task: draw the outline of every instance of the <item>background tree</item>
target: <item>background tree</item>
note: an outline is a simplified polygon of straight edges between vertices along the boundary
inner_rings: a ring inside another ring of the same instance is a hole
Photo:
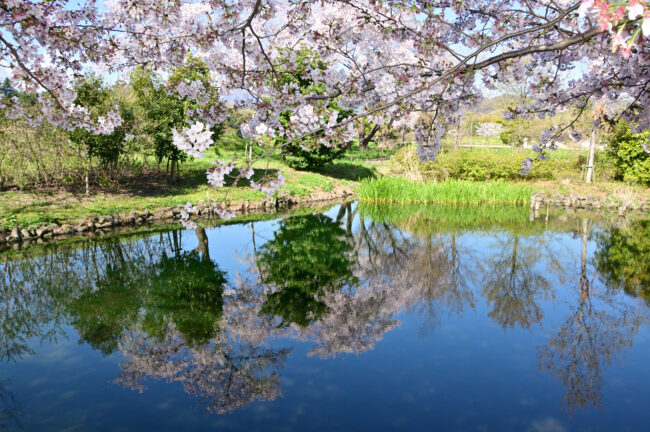
[[[174,96],[169,95],[164,88],[164,84],[159,76],[155,75],[152,71],[139,66],[131,75],[131,84],[137,96],[138,103],[144,111],[148,122],[145,131],[153,139],[154,152],[156,160],[159,165],[165,160],[167,161],[166,172],[170,171],[173,178],[178,172],[178,163],[187,159],[188,155],[173,145],[173,129],[185,125],[185,118],[184,105]]]
[[[476,130],[476,134],[485,137],[485,143],[487,144],[490,138],[497,136],[499,136],[503,133],[504,129],[502,124],[498,123],[491,123],[481,123],[477,126]]]
[[[105,170],[110,169],[115,169],[125,147],[125,140],[131,128],[134,118],[132,110],[124,104],[114,99],[109,88],[104,85],[102,78],[94,75],[88,75],[77,82],[75,90],[77,95],[75,103],[88,110],[92,117],[102,118],[113,110],[118,110],[122,122],[119,126],[112,128],[112,132],[104,134],[96,133],[85,128],[78,127],[68,133],[69,139],[74,143],[85,153],[87,160],[85,177],[86,195],[89,195],[89,176],[92,169],[93,158],[97,159],[101,168]]]
[[[175,68],[166,81],[149,69],[141,67],[137,68],[131,75],[131,84],[136,94],[138,103],[144,110],[148,123],[144,131],[152,137],[155,156],[158,164],[167,161],[166,169],[173,177],[178,176],[179,164],[187,159],[188,155],[173,143],[173,130],[180,130],[186,126],[191,118],[198,116],[209,118],[213,121],[211,128],[213,140],[217,139],[222,133],[222,121],[217,108],[221,106],[217,89],[211,80],[210,72],[203,61],[195,57],[189,56],[183,66]]]
[[[277,137],[274,141],[274,146],[282,146],[282,156],[291,167],[298,169],[313,169],[342,157],[351,144],[351,141],[342,141],[324,140],[325,132],[323,131],[301,140],[288,143],[285,137]],[[284,56],[279,59],[279,63],[276,67],[280,77],[275,85],[293,87],[304,96],[312,95],[323,96],[326,92],[326,86],[316,82],[310,77],[313,70],[325,71],[328,65],[314,52],[304,47],[295,51],[286,50]],[[337,123],[351,116],[353,111],[341,109],[336,98],[326,98],[327,103],[321,112],[316,112],[312,109],[307,109],[306,117],[315,117],[328,118],[331,123]],[[280,124],[285,128],[290,129],[297,120],[294,111],[286,110],[280,116]]]

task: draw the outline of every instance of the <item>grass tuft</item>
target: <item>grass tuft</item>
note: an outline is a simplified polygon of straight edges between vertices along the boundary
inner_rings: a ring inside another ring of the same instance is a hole
[[[363,180],[358,189],[358,197],[362,201],[385,203],[416,204],[500,204],[525,205],[529,203],[532,190],[528,185],[502,182],[476,182],[449,180],[438,183],[424,183],[412,182],[402,178],[386,177],[377,179]]]

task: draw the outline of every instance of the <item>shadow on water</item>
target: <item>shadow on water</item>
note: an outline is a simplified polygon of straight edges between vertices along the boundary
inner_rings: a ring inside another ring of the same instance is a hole
[[[250,248],[239,258],[246,270],[240,274],[222,269],[209,252],[220,240],[202,228],[192,232],[171,231],[123,241],[114,239],[48,248],[47,253],[29,258],[6,258],[1,262],[0,359],[15,363],[35,354],[34,340],[57,343],[65,326],[73,327],[80,341],[107,356],[120,353],[120,373],[114,381],[128,388],[143,391],[148,379],[180,383],[186,393],[199,400],[209,412],[225,413],[258,401],[275,400],[282,392],[279,378],[293,349],[286,344],[268,344],[268,340],[308,340],[311,354],[324,358],[369,351],[398,324],[404,312],[421,316],[420,335],[430,335],[449,317],[486,305],[488,318],[507,332],[543,328],[548,337],[537,349],[538,369],[557,378],[563,384],[568,411],[602,405],[603,371],[625,352],[649,314],[633,297],[649,300],[650,224],[646,219],[612,224],[596,224],[590,219],[555,215],[546,222],[530,221],[527,210],[516,207],[477,208],[361,206],[349,203],[328,212],[289,217],[277,222],[272,231],[260,236],[258,222],[237,225],[250,237]],[[557,297],[570,298],[570,308],[557,326],[544,327],[547,308]],[[19,418],[14,398],[0,386],[0,426]],[[568,238],[580,244],[580,256],[573,261],[562,255]],[[558,282],[570,287],[569,292],[558,292]],[[596,244],[596,251],[589,255],[587,247]],[[197,247],[187,248],[188,237]]]

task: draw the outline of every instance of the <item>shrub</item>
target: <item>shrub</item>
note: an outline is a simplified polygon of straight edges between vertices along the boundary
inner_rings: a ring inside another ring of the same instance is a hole
[[[427,181],[440,181],[451,179],[474,181],[505,180],[525,180],[552,179],[562,175],[574,175],[579,173],[574,161],[566,158],[555,158],[537,163],[527,176],[523,176],[519,173],[521,169],[521,163],[527,154],[520,152],[468,151],[464,150],[441,153],[436,161],[419,163],[418,159],[413,145],[398,151],[391,160],[391,173],[397,175],[401,175],[408,178]]]
[[[344,154],[348,147],[328,147],[321,145],[316,145],[310,150],[305,150],[297,143],[291,143],[283,149],[282,155],[287,164],[294,169],[307,170],[316,168],[331,162],[336,159],[340,159]],[[299,144],[306,145],[304,141]]]
[[[157,75],[149,68],[138,67],[131,73],[131,84],[137,98],[137,103],[144,112],[148,122],[144,128],[147,135],[152,136],[156,159],[159,164],[166,160],[171,167],[171,177],[178,174],[179,163],[187,160],[188,156],[173,144],[173,129],[179,130],[188,125],[193,112],[209,111],[212,107],[218,107],[218,88],[211,82],[209,71],[205,63],[198,58],[189,56],[184,64],[174,69],[165,84],[162,76]],[[187,96],[181,97],[175,90],[180,83],[186,83],[199,82],[203,85],[203,94],[205,101],[198,102]],[[221,135],[223,127],[220,123],[211,128],[212,138],[215,142]]]
[[[503,144],[511,146],[520,146],[524,144],[524,139],[528,136],[526,133],[527,130],[522,120],[512,120],[510,121],[501,121],[504,127],[504,131],[500,134],[500,138]]]
[[[634,133],[627,122],[621,121],[615,125],[607,139],[607,153],[608,157],[612,162],[615,179],[633,183],[638,183],[645,186],[650,186],[650,154],[646,153],[643,147],[648,141],[649,132],[639,133]]]

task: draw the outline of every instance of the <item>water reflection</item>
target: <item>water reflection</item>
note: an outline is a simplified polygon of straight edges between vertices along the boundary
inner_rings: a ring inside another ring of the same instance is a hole
[[[329,293],[333,293],[347,286],[356,284],[356,279],[353,274],[353,267],[356,261],[352,253],[353,235],[340,227],[336,222],[321,214],[286,218],[281,222],[272,239],[266,243],[257,251],[256,262],[262,282],[273,291],[267,293],[260,313],[279,316],[282,320],[280,326],[287,326],[293,323],[304,327],[322,318],[327,311],[327,306],[322,300]]]
[[[489,316],[506,329],[517,327],[528,328],[532,325],[538,324],[543,318],[543,311],[538,302],[541,298],[547,298],[550,294],[550,283],[547,277],[546,270],[535,266],[543,257],[544,251],[537,239],[523,238],[516,232],[495,242],[497,253],[489,256],[486,265],[487,271],[485,287],[483,293],[491,308]]]
[[[21,412],[20,408],[12,393],[5,388],[5,382],[0,381],[0,430],[5,430],[22,429],[20,420]]]
[[[650,302],[650,241],[647,240],[650,233],[650,220],[635,220],[626,226],[621,227],[617,226],[611,227],[598,237],[599,248],[596,254],[596,259],[598,268],[607,285],[624,290],[631,295],[638,296]]]
[[[645,311],[621,300],[615,291],[594,284],[593,275],[588,274],[587,263],[587,246],[591,222],[584,218],[581,221],[581,253],[579,281],[576,291],[576,303],[556,334],[551,337],[547,345],[539,349],[540,368],[550,372],[561,380],[566,389],[565,400],[570,411],[589,405],[602,406],[603,367],[612,363],[623,350],[632,345],[633,338],[642,322],[647,319]],[[598,268],[605,277],[611,279],[611,261],[604,257],[611,257],[613,244],[626,243],[627,239],[622,241],[619,228],[614,229],[599,235],[601,241],[596,256]],[[622,281],[629,281],[629,277],[622,277],[615,269]],[[650,231],[634,233],[647,236]],[[628,287],[629,282],[622,282],[624,287]]]
[[[193,232],[170,232],[124,240],[95,241],[78,245],[64,244],[33,256],[4,257],[1,274],[0,355],[3,361],[16,361],[34,354],[32,340],[57,341],[68,324],[76,330],[80,341],[107,356],[118,352],[123,360],[116,383],[143,392],[148,378],[181,384],[186,393],[198,399],[210,412],[225,413],[257,400],[269,402],[282,394],[280,378],[295,341],[310,342],[309,354],[325,358],[369,351],[410,312],[422,316],[421,334],[431,334],[449,316],[461,315],[485,302],[489,318],[507,331],[544,328],[549,335],[538,351],[539,368],[563,382],[568,410],[602,403],[603,372],[629,345],[649,314],[646,306],[630,300],[629,294],[648,300],[650,222],[638,221],[622,226],[597,226],[587,219],[552,219],[545,224],[530,222],[524,208],[471,209],[368,207],[346,204],[328,214],[301,215],[280,220],[270,235],[260,235],[258,222],[241,225],[250,232],[251,246],[241,257],[246,269],[241,274],[224,270],[209,254],[216,241],[204,228]],[[0,426],[17,418],[13,398],[0,387]],[[559,298],[572,302],[567,314],[556,322],[545,322],[545,310]],[[580,239],[578,256],[565,246],[568,238]],[[557,290],[566,282],[574,291]],[[190,237],[197,248],[184,247]],[[596,251],[587,251],[589,244],[598,246]]]

